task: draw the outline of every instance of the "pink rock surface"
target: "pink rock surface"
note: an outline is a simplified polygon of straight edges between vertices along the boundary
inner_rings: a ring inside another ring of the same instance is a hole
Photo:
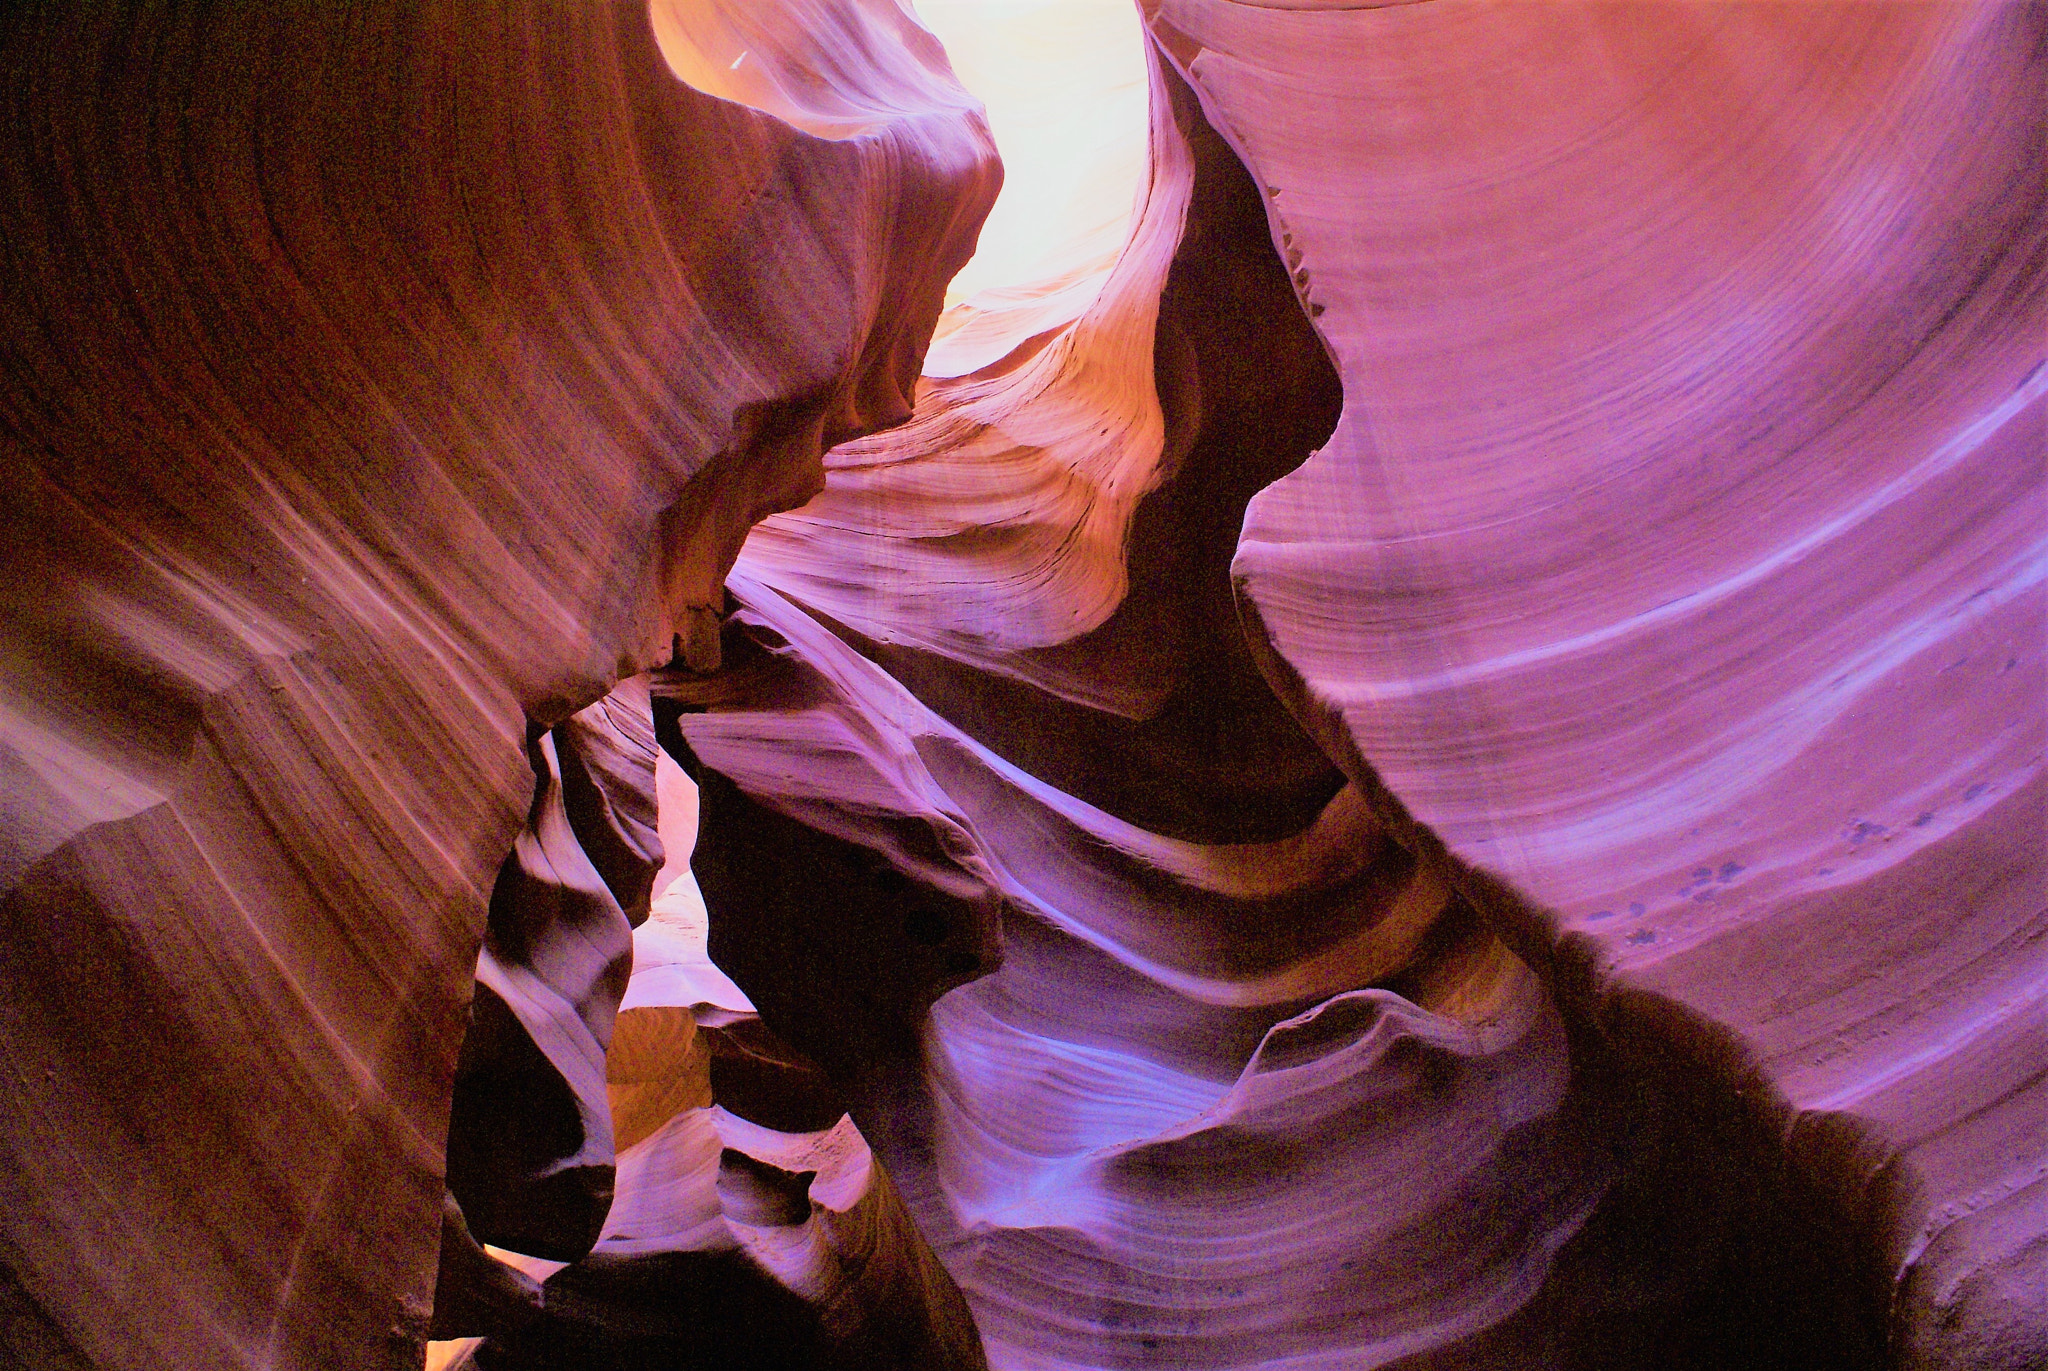
[[[987,1365],[972,1317],[860,1134],[817,1069],[764,1028],[748,999],[706,955],[704,906],[686,869],[654,903],[653,914],[633,934],[635,968],[604,1063],[617,1146],[616,1186],[595,1241],[568,1263],[456,1247],[463,1269],[451,1273],[444,1237],[443,1282],[437,1294],[437,1333],[486,1335],[435,1347],[450,1354],[445,1365],[545,1371],[647,1365],[720,1365],[975,1371]],[[441,1324],[439,1306],[467,1310],[467,1322]]]
[[[2043,891],[2045,286],[2043,11],[2020,3],[1350,4],[1145,0],[1152,143],[1122,252],[956,308],[920,380],[942,301],[1000,179],[983,122],[929,34],[891,0],[658,0],[646,8],[415,4],[300,12],[24,9],[0,22],[0,432],[0,681],[0,1364],[63,1368],[417,1367],[425,1336],[490,1335],[438,1362],[569,1371],[660,1363],[1032,1368],[2034,1367],[2048,1363],[2048,894]]]
[[[1727,1035],[1758,1106],[1866,1247],[1898,1360],[2017,1367],[2048,1356],[2040,1186],[2048,1168],[2042,835],[2044,341],[2041,12],[2029,5],[1450,6],[1284,13],[1210,0],[1159,0],[1148,22],[1268,193],[1271,224],[1345,382],[1345,416],[1321,453],[1253,501],[1234,571],[1333,753],[1380,782],[1460,860],[1504,877],[1547,912],[1537,935],[1589,964],[1596,997],[1659,996]]]
[[[1148,27],[1203,114],[1156,83],[1153,173],[1117,274],[1076,322],[972,373],[928,381],[911,425],[829,453],[827,491],[755,532],[733,578],[741,628],[773,657],[683,729],[700,758],[762,803],[944,889],[1000,896],[1008,961],[940,999],[917,1052],[870,1034],[842,1058],[862,1119],[972,1301],[998,1366],[1599,1364],[2030,1365],[2048,1352],[2043,1239],[2042,542],[2043,301],[2038,13],[2019,6],[1263,6],[1193,0],[1145,6]],[[1191,186],[1207,120],[1248,171],[1270,245],[1342,381],[1342,418],[1305,438],[1279,431],[1315,401],[1307,372],[1288,405],[1229,371],[1234,352],[1287,375],[1286,310],[1204,284],[1171,327],[1173,279],[1215,270],[1246,230]],[[766,856],[705,887],[741,981],[783,1031],[842,1041],[876,1014],[832,961],[746,957],[749,942],[821,939],[797,874],[759,894]],[[1227,541],[1258,666],[1349,786],[1326,781],[1285,730],[1181,733],[1234,691],[1235,623],[1202,613],[1204,433],[1263,485]],[[1334,1034],[1302,1075],[1262,1069],[1282,1027],[1405,1002],[1371,1021],[1492,1067],[1445,1069],[1428,1107],[1395,1089],[1387,1060]],[[706,823],[801,870],[826,858],[753,812],[722,820],[708,791]],[[1471,1265],[1423,1260],[1366,1215],[1405,1212]],[[1389,1102],[1385,1133],[1318,1131],[1352,1089]],[[1218,774],[1287,777],[1255,833]],[[1524,1028],[1505,1057],[1475,1025],[1554,1016],[1570,1037]],[[1536,971],[1525,1018],[1478,990],[1526,975]],[[1148,516],[1176,528],[1175,561],[1146,543]],[[1203,346],[1204,307],[1230,320],[1235,338]],[[1373,877],[1347,888],[1328,852]]]
[[[1270,1365],[1335,1357],[1374,1365],[1472,1336],[1528,1301],[1604,1191],[1609,1165],[1571,1075],[1565,1027],[1548,993],[1430,866],[1419,864],[1284,713],[1258,675],[1232,608],[1227,559],[1246,498],[1305,454],[1336,418],[1334,381],[1264,235],[1259,195],[1176,76],[1156,65],[1153,175],[1117,273],[1071,329],[981,373],[927,384],[910,425],[833,451],[823,496],[757,531],[734,568],[729,677],[678,723],[705,775],[696,866],[712,916],[711,950],[777,1029],[845,1083],[855,1112],[964,1290],[997,1366]],[[1249,337],[1264,355],[1246,368],[1232,348]],[[906,910],[904,876],[926,888]]]

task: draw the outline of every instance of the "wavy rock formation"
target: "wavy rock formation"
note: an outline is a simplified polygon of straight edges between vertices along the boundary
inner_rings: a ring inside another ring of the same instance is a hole
[[[568,1263],[456,1245],[464,1269],[451,1275],[445,1240],[436,1334],[483,1334],[450,1345],[444,1366],[555,1371],[619,1366],[885,1368],[976,1371],[987,1366],[971,1315],[819,1069],[766,1030],[746,997],[707,956],[705,909],[684,867],[633,936],[634,969],[606,1058],[610,1119],[618,1134],[617,1186],[595,1240]],[[442,1322],[441,1310],[453,1307],[467,1316]]]
[[[315,9],[17,6],[0,19],[0,432],[0,634],[0,1366],[96,1371],[421,1365],[575,1371],[661,1366],[892,1368],[2033,1368],[2048,1363],[2048,891],[2043,888],[2048,22],[2035,4],[1142,0],[1151,127],[1146,171],[1115,254],[1046,246],[1057,273],[941,308],[1001,178],[983,119],[932,38],[896,0],[681,0],[586,8],[408,2]]]
[[[11,6],[0,30],[7,127],[0,159],[1,540],[8,577],[0,841],[0,1040],[11,1098],[0,1116],[0,1359],[40,1367],[206,1368],[416,1365],[434,1294],[447,1121],[486,913],[508,851],[555,921],[614,920],[639,898],[609,859],[641,841],[616,808],[615,854],[577,816],[606,768],[567,719],[672,651],[713,663],[722,572],[752,521],[815,490],[822,448],[904,416],[926,341],[999,175],[973,104],[893,6],[793,5],[786,28],[840,36],[838,91],[861,105],[862,137],[825,137],[679,81],[670,60],[717,33],[716,16],[680,38],[631,8],[411,3],[354,8]],[[587,950],[541,993],[504,970],[542,953],[501,950],[496,917],[485,984],[527,1029],[551,994],[572,1050],[570,1138],[470,1168],[468,1199],[573,1157],[599,1175],[610,1164],[599,1057],[622,962]]]
[[[973,360],[936,367],[907,426],[830,452],[825,492],[755,532],[732,577],[742,670],[681,727],[707,768],[704,877],[716,952],[777,1028],[832,1071],[972,1303],[998,1366],[2032,1365],[2048,1354],[2040,783],[2043,355],[2040,14],[2020,6],[1276,6],[1163,0],[1144,11],[1158,49],[1152,165],[1125,254],[1072,325],[1005,300]],[[959,989],[886,928],[856,950],[894,876],[925,884],[935,942],[984,965],[988,901],[1000,903],[1004,964]]]
[[[494,884],[454,1086],[446,1180],[473,1237],[550,1260],[575,1260],[596,1242],[612,1200],[613,1118],[604,1083],[615,1018],[634,966],[633,926],[647,919],[653,879],[663,864],[656,791],[657,746],[646,680],[638,676],[527,745],[536,780],[533,807]]]
[[[1213,0],[1158,0],[1148,20],[1267,194],[1271,227],[1344,380],[1346,415],[1318,456],[1253,501],[1234,567],[1294,704],[1354,777],[1379,784],[1461,862],[1502,877],[1545,912],[1525,933],[1577,967],[1590,1013],[1624,1047],[1666,1036],[1742,1098],[1855,1254],[1857,1295],[1905,1363],[2020,1367],[2048,1359],[2048,1128],[2042,863],[2044,350],[2043,13],[2034,5],[1461,6],[1281,13]]]
[[[1525,1302],[1602,1193],[1609,1167],[1570,1075],[1565,1026],[1540,983],[1429,866],[1401,846],[1265,687],[1237,623],[1227,565],[1250,496],[1304,457],[1337,419],[1336,383],[1263,231],[1262,198],[1177,77],[1155,64],[1153,174],[1117,272],[1074,326],[974,375],[926,383],[909,425],[831,452],[824,495],[756,532],[734,570],[729,675],[678,722],[706,774],[696,868],[712,913],[712,950],[781,1033],[836,1075],[970,1301],[998,1366],[1263,1365],[1338,1355],[1372,1365],[1485,1328]],[[988,964],[993,924],[1008,952],[995,973],[944,993]],[[892,928],[906,875],[927,890]]]

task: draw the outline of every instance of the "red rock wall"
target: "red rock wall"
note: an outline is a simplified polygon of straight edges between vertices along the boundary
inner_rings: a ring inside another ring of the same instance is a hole
[[[2042,750],[2044,24],[2031,4],[1284,4],[1151,0],[1153,156],[1127,248],[1085,310],[1017,308],[921,382],[922,350],[998,176],[983,129],[932,42],[889,3],[667,1],[641,8],[19,9],[0,22],[4,631],[0,853],[0,1359],[31,1367],[416,1366],[424,1335],[489,1333],[495,1364],[595,1368],[695,1357],[934,1367],[1008,1367],[2031,1367],[2048,1359]],[[649,893],[652,735],[703,780],[700,877],[724,980]],[[523,1241],[572,1262],[498,1260],[477,1243],[535,1217],[537,1185],[574,1172],[574,1195]],[[500,1023],[459,1058],[487,915]],[[529,1103],[574,1121],[528,1153],[501,1147]],[[458,1064],[457,1179],[479,1231],[443,1195]]]
[[[0,1035],[9,1095],[0,1123],[0,1343],[29,1367],[361,1367],[416,1363],[431,1305],[450,1091],[489,893],[534,793],[526,741],[672,650],[714,651],[720,575],[750,522],[815,490],[820,448],[901,416],[950,273],[965,258],[999,173],[977,118],[936,57],[878,29],[868,137],[833,142],[678,82],[637,7],[390,4],[369,6],[13,7],[0,26],[6,132],[0,158],[0,415],[6,676],[0,840]]]

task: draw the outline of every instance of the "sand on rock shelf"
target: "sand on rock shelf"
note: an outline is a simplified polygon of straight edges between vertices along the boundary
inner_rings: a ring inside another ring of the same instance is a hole
[[[734,1371],[1663,1371],[2039,1371],[2048,1337],[2048,9],[2026,1],[1421,0],[703,0],[583,5],[364,0],[323,6],[17,4],[0,17],[0,558],[0,1367],[10,1371]]]

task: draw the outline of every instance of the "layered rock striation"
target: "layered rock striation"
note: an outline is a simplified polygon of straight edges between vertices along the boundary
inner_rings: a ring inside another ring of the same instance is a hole
[[[578,1173],[583,1201],[522,1242],[587,1247],[612,1159],[601,1069],[635,883],[577,816],[579,784],[607,790],[572,716],[653,663],[715,660],[722,573],[751,522],[816,490],[821,449],[905,415],[927,338],[1000,174],[978,115],[932,43],[891,6],[794,6],[782,21],[832,44],[841,101],[860,105],[860,137],[825,136],[679,81],[670,58],[716,36],[718,12],[680,38],[635,8],[420,4],[309,8],[13,6],[0,27],[7,130],[0,158],[1,541],[7,573],[0,846],[0,1032],[9,1091],[0,1131],[0,1344],[29,1367],[243,1367],[416,1365],[432,1311],[449,1110],[488,910],[494,935],[477,1005],[510,1005],[495,1052],[568,1112],[567,1128],[511,1156],[457,1152],[458,1184],[474,1204],[505,1183]],[[478,1224],[506,1236],[536,1225],[524,1205]],[[582,921],[611,943],[563,949]]]
[[[1005,337],[1010,353],[928,379],[910,425],[829,453],[826,492],[756,531],[735,570],[736,627],[765,657],[684,733],[746,796],[707,789],[706,842],[765,850],[706,874],[717,951],[784,1034],[812,1037],[974,1305],[997,1365],[2029,1365],[2044,1354],[2040,813],[2043,338],[2039,16],[2022,6],[1262,7],[1194,0],[1144,8],[1158,57],[1151,175],[1114,274],[1074,324]],[[870,971],[794,950],[839,939],[821,842],[758,812],[763,806],[955,896],[949,936],[977,946],[999,900],[1003,966],[938,998],[918,1040],[859,992]]]
[[[1146,0],[1150,154],[1121,252],[954,308],[926,348],[1001,176],[981,118],[932,37],[888,0],[657,0],[647,8],[19,9],[0,22],[4,633],[0,866],[0,1363],[63,1368],[417,1366],[431,1334],[438,1366],[1113,1367],[2032,1367],[2048,1359],[2048,960],[2042,880],[2045,24],[2030,4],[1335,5]]]
[[[2048,1356],[2044,1130],[2043,637],[2044,282],[2042,16],[2035,6],[1414,7],[1282,14],[1205,0],[1160,0],[1150,26],[1268,193],[1269,221],[1345,383],[1346,415],[1319,454],[1252,502],[1234,568],[1290,699],[1353,776],[1372,779],[1459,864],[1500,876],[1543,912],[1526,922],[1624,1053],[1662,1039],[1739,1100],[1853,1254],[1855,1298],[1897,1362],[2019,1367]]]

